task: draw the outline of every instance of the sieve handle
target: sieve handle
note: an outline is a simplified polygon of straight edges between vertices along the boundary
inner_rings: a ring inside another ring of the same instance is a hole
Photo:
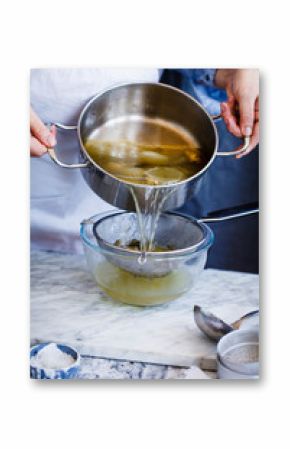
[[[73,169],[76,168],[85,168],[91,163],[88,161],[84,163],[71,164],[67,164],[62,162],[58,159],[54,148],[47,148],[47,151],[50,157],[53,161],[55,163],[59,166],[65,168]],[[60,129],[65,130],[77,130],[78,127],[75,125],[65,125],[58,123],[51,123],[46,126],[52,127],[51,126],[53,125]]]
[[[251,215],[259,212],[258,203],[252,203],[246,205],[238,206],[234,208],[224,209],[226,210],[215,211],[211,213],[206,217],[198,219],[197,222],[207,223],[211,223],[220,222],[242,217]]]
[[[244,153],[246,153],[247,148],[248,149],[250,142],[250,137],[246,136],[248,137],[243,137],[243,144],[241,148],[235,150],[229,151],[219,151],[217,152],[217,156],[229,156],[238,155]],[[215,115],[211,116],[212,120],[214,121],[220,119],[222,119],[222,117],[219,113],[219,115]]]

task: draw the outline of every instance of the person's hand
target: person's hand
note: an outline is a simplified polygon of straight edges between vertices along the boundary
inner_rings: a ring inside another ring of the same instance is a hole
[[[48,129],[37,115],[31,107],[30,112],[30,155],[33,157],[39,157],[46,153],[48,147],[52,147],[56,145],[56,131],[55,127]]]
[[[218,69],[216,74],[215,81],[216,85],[226,90],[228,98],[227,101],[221,104],[221,113],[228,129],[231,133],[240,138],[246,136],[250,137],[250,144],[246,151],[236,158],[241,158],[253,150],[259,142],[259,74],[258,70],[252,69]]]

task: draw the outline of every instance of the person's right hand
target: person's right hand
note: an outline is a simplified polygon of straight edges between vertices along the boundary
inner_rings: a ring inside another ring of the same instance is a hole
[[[56,145],[56,129],[54,126],[50,129],[47,128],[31,107],[30,112],[30,155],[33,157],[39,157],[46,153],[48,147],[52,147]]]
[[[216,73],[215,82],[217,86],[226,90],[228,98],[227,101],[221,104],[221,113],[228,129],[231,133],[237,137],[241,137],[246,136],[250,137],[250,142],[248,147],[245,152],[236,156],[237,158],[241,158],[250,153],[257,145],[259,141],[259,72],[255,69],[218,69]]]

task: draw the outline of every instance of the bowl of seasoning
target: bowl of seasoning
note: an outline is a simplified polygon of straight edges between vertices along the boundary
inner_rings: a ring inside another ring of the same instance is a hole
[[[35,379],[71,379],[76,377],[79,369],[80,361],[80,354],[73,348],[67,345],[52,343],[42,343],[35,346],[30,349],[30,378]]]
[[[217,348],[217,364],[218,378],[223,379],[259,379],[259,333],[256,328],[252,330],[236,330],[229,333],[220,339]]]

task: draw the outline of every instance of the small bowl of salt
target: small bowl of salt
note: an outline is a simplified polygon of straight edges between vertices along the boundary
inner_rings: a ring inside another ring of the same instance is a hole
[[[69,346],[55,343],[43,343],[32,347],[30,350],[30,377],[34,379],[71,379],[76,377],[80,363],[80,355],[75,349]]]

